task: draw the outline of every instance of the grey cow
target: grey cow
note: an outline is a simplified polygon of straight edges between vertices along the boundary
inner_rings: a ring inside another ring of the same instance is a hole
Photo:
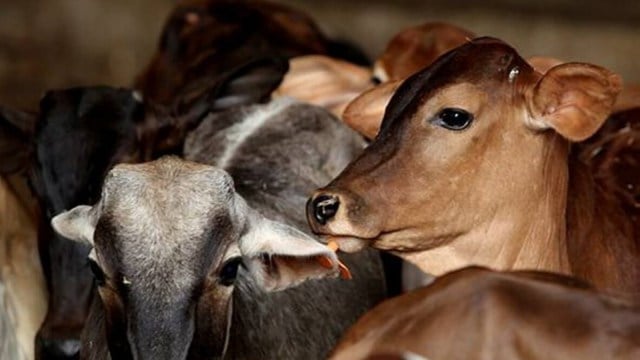
[[[83,339],[82,358],[95,359],[127,359],[323,359],[346,328],[368,309],[384,298],[385,288],[379,255],[373,252],[345,256],[343,260],[352,272],[353,280],[347,281],[335,278],[308,281],[291,288],[307,279],[337,275],[337,261],[334,254],[307,234],[304,205],[311,190],[326,183],[342,169],[363,146],[359,138],[323,109],[283,99],[273,102],[210,115],[188,138],[185,147],[186,157],[198,163],[169,158],[138,165],[118,165],[107,176],[100,202],[92,207],[79,206],[53,219],[54,228],[67,237],[90,242],[95,247],[89,257],[98,285],[98,292]]]

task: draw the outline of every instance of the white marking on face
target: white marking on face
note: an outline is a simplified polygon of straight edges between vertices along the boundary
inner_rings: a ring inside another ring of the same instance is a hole
[[[242,121],[237,123],[230,127],[225,137],[226,143],[225,150],[221,157],[217,161],[216,166],[224,169],[232,159],[240,146],[245,143],[245,140],[257,131],[270,119],[276,114],[282,111],[286,108],[295,103],[295,100],[288,98],[281,98],[270,102],[265,106],[244,117]]]
[[[514,67],[510,72],[508,78],[509,83],[513,83],[519,73],[519,69],[518,67]]]

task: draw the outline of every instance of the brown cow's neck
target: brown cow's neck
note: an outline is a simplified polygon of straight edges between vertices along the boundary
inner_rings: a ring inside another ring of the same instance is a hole
[[[527,162],[531,170],[526,174],[508,174],[510,176],[527,179],[527,185],[516,188],[506,195],[500,194],[504,200],[497,206],[493,215],[470,231],[457,238],[447,245],[421,252],[398,254],[427,272],[435,275],[439,275],[472,264],[482,265],[496,269],[535,269],[570,274],[570,269],[567,254],[565,213],[568,178],[568,171],[566,161],[556,161],[567,158],[568,146],[566,141],[550,135],[545,139],[547,152],[539,163]],[[503,188],[495,185],[487,187],[503,192]],[[494,196],[490,191],[485,196]]]
[[[567,208],[567,221],[568,227],[567,236],[569,260],[573,274],[589,281],[597,287],[614,293],[630,295],[634,298],[640,299],[640,250],[634,236],[634,225],[627,214],[622,210],[613,191],[595,182],[589,169],[576,159],[571,159],[571,175]]]
[[[439,275],[472,264],[482,265],[497,269],[534,269],[571,274],[588,281],[597,287],[619,295],[624,294],[640,299],[640,250],[634,239],[634,229],[630,219],[619,206],[612,192],[596,184],[589,169],[576,158],[571,157],[568,162],[546,163],[539,179],[531,178],[530,184],[546,184],[538,188],[533,187],[527,196],[535,206],[520,206],[523,198],[504,204],[490,221],[454,240],[448,245],[422,252],[398,254],[428,273]],[[566,145],[558,140],[546,158],[550,159],[556,156],[568,157]]]

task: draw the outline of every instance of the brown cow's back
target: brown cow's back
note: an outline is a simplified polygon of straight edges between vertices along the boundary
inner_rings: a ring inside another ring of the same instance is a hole
[[[448,274],[436,280],[432,285],[384,302],[364,316],[347,333],[334,352],[332,359],[350,359],[377,358],[377,354],[412,354],[432,359],[636,359],[640,354],[640,308],[600,294],[571,278],[540,272],[496,272],[481,268],[466,268]]]

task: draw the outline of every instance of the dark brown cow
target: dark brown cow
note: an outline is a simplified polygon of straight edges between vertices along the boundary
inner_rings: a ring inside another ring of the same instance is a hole
[[[368,360],[503,359],[541,360],[564,359],[637,359],[640,355],[640,308],[615,298],[605,296],[573,278],[542,272],[497,272],[482,268],[472,267],[449,273],[439,278],[431,285],[382,303],[362,317],[345,335],[331,357],[332,360]]]
[[[187,0],[180,2],[169,17],[162,32],[157,52],[147,67],[137,80],[135,85],[146,97],[163,104],[169,104],[178,93],[206,91],[211,77],[218,77],[221,71],[264,57],[280,57],[287,58],[311,54],[324,54],[357,59],[359,56],[351,56],[357,49],[348,52],[348,46],[341,45],[326,38],[310,17],[305,14],[282,5],[263,1],[248,0],[244,1],[228,0]]]
[[[635,227],[635,235],[640,234],[640,108],[636,107],[613,114],[605,123],[603,127],[592,137],[585,141],[575,144],[572,150],[575,160],[588,164],[597,184],[612,194],[622,205],[625,212],[630,218],[631,222]]]
[[[469,264],[479,264],[501,269],[540,269],[576,275],[593,283],[600,288],[636,297],[640,295],[640,256],[637,236],[632,221],[616,199],[596,185],[584,163],[569,160],[570,141],[584,140],[597,131],[610,112],[621,85],[620,77],[600,67],[578,63],[563,64],[552,68],[543,75],[537,72],[507,44],[491,38],[480,38],[472,41],[441,57],[436,63],[406,80],[391,99],[377,138],[348,168],[325,188],[318,191],[308,203],[308,219],[315,232],[337,237],[342,250],[356,251],[368,245],[396,253],[421,267],[424,271],[438,275]]]

